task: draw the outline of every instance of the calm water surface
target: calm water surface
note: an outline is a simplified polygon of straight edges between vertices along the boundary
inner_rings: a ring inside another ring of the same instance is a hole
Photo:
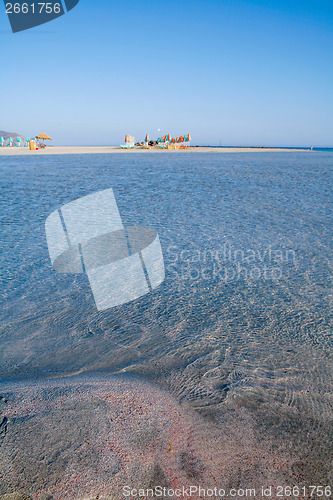
[[[328,483],[330,476],[332,409],[331,293],[332,233],[331,193],[333,155],[329,153],[283,153],[211,154],[88,155],[0,158],[1,200],[1,291],[2,299],[0,340],[1,344],[0,374],[4,384],[38,381],[57,377],[125,374],[135,380],[147,381],[173,395],[182,406],[193,409],[207,421],[218,425],[231,415],[237,419],[237,409],[251,416],[258,439],[271,439],[299,456],[293,470],[300,480],[313,484]],[[158,231],[165,259],[166,280],[157,290],[135,301],[104,312],[97,312],[85,276],[60,275],[51,269],[43,226],[47,216],[62,205],[77,198],[112,187],[125,225],[150,225]]]

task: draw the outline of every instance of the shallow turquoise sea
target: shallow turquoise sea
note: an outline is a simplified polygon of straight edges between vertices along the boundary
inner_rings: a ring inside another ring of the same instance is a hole
[[[234,438],[222,445],[231,451],[237,433],[241,443],[245,421],[251,426],[256,446],[267,445],[279,456],[287,453],[291,464],[282,475],[285,480],[306,484],[327,484],[331,481],[332,381],[332,324],[331,320],[332,220],[331,196],[333,156],[330,152],[281,153],[166,155],[69,155],[34,158],[18,157],[0,157],[1,203],[1,317],[0,390],[7,401],[15,400],[17,391],[35,384],[45,384],[43,394],[53,390],[48,381],[66,380],[76,385],[83,377],[114,377],[145,384],[169,394],[179,406],[200,419],[197,435],[204,426],[214,426],[217,436],[223,435],[224,424],[236,425]],[[150,226],[158,231],[164,257],[167,278],[156,290],[134,301],[103,312],[97,312],[86,276],[58,274],[53,270],[49,259],[44,226],[47,216],[62,205],[78,198],[108,188],[113,189],[124,224]],[[20,468],[14,478],[0,484],[0,495],[21,489],[37,499],[44,479],[28,480]],[[229,483],[251,483],[255,478],[254,468],[249,471],[245,440],[241,464],[227,473]],[[8,458],[20,429],[20,422],[12,418],[0,443],[12,468],[15,454]],[[62,497],[53,491],[53,498],[81,498],[77,491]],[[56,473],[61,475],[66,465],[55,460]],[[201,460],[206,453],[200,444]],[[30,461],[36,458],[32,447]],[[32,415],[38,419],[36,407]],[[7,403],[2,404],[5,416]],[[212,465],[202,467],[207,472]]]

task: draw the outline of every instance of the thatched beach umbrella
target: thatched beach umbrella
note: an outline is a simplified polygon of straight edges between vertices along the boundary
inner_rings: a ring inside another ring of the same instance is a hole
[[[52,140],[51,137],[50,137],[46,134],[44,132],[42,133],[37,136],[36,135],[36,139],[40,139],[43,140],[43,145],[44,143],[44,141],[47,140]]]

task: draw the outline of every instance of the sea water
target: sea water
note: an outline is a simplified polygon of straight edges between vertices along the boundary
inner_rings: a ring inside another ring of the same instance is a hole
[[[18,448],[29,441],[29,429],[19,442],[20,420],[14,418],[18,407],[27,409],[37,392],[41,410],[34,409],[30,417],[41,418],[48,397],[57,403],[62,384],[73,389],[73,409],[78,403],[78,383],[89,384],[82,392],[89,395],[91,388],[114,379],[116,384],[127,383],[134,394],[148,383],[156,400],[167,401],[155,413],[167,411],[169,396],[187,416],[179,419],[200,419],[193,425],[196,433],[184,433],[192,444],[196,459],[185,453],[190,478],[199,481],[196,469],[205,470],[201,480],[207,482],[214,465],[207,458],[214,446],[211,435],[204,445],[203,436],[212,431],[220,442],[219,453],[229,454],[228,484],[252,484],[256,471],[247,467],[254,448],[266,447],[283,461],[284,453],[291,473],[285,483],[327,485],[331,479],[332,373],[330,279],[332,260],[332,227],[331,196],[333,156],[330,152],[190,154],[185,153],[72,155],[0,158],[1,200],[1,331],[0,391],[10,403],[13,399],[12,424],[8,423],[2,443],[8,462],[12,464]],[[59,274],[52,269],[48,253],[44,223],[49,214],[72,200],[108,188],[113,189],[124,225],[154,227],[158,232],[164,256],[166,276],[159,288],[132,302],[101,312],[96,309],[86,276]],[[22,488],[36,499],[48,474],[34,481],[25,477],[22,471],[0,490],[0,494]],[[96,483],[89,491],[71,490],[65,494],[52,490],[54,498],[77,498],[96,489]],[[65,462],[56,462],[55,476],[61,476],[66,468]],[[33,446],[24,458],[34,463],[36,458]],[[148,484],[158,481],[157,465]],[[250,428],[254,441],[248,442],[244,430]],[[184,471],[184,459],[178,458],[178,471]],[[49,407],[50,422],[59,422]],[[233,462],[236,456],[243,456],[238,465]],[[257,465],[257,470],[270,467],[266,464]],[[163,482],[171,481],[163,471]]]

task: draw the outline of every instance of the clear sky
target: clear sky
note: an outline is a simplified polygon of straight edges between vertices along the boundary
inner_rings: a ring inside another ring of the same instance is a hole
[[[316,146],[333,146],[333,0],[192,0],[146,1],[80,0],[79,4],[64,16],[37,28],[13,34],[2,2],[0,6],[0,86],[1,90],[0,129],[31,136],[44,131],[53,137],[55,145],[112,145],[122,143],[124,134],[129,133],[142,141],[146,132],[157,139],[159,129],[174,136],[191,132],[194,144]]]

